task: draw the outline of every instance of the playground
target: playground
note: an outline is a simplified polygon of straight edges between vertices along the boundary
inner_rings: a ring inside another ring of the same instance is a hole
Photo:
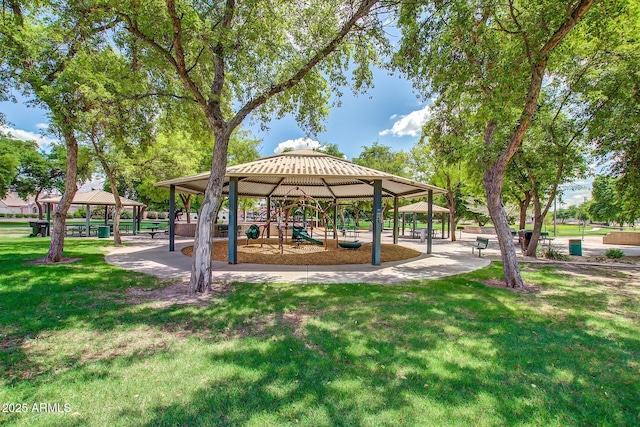
[[[371,242],[362,244],[358,250],[347,249],[330,244],[326,246],[308,243],[297,244],[291,240],[286,244],[280,245],[278,237],[263,240],[252,241],[239,240],[238,251],[238,263],[243,264],[298,265],[332,265],[355,264],[370,264],[372,246]],[[386,262],[407,260],[421,256],[421,251],[398,245],[388,244],[382,244],[381,261]],[[226,241],[216,241],[213,246],[213,260],[226,262],[228,255],[228,245]],[[181,251],[185,256],[192,256],[193,245],[184,247]]]

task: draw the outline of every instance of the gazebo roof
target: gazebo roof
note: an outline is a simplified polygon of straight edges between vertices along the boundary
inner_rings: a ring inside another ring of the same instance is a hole
[[[403,213],[428,213],[428,202],[418,202],[405,206],[399,207],[398,212]],[[432,207],[432,213],[448,213],[449,209],[433,204]]]
[[[418,197],[427,195],[429,191],[436,193],[444,193],[444,189],[355,164],[349,161],[311,150],[297,150],[262,158],[256,161],[228,167],[224,179],[223,194],[228,195],[230,178],[238,177],[238,196],[261,198],[269,197],[280,198],[305,194],[316,199],[371,199],[373,195],[373,182],[381,179],[383,197]],[[195,194],[203,194],[211,172],[205,172],[200,174],[159,182],[154,186],[167,188],[174,184],[177,191]]]
[[[71,204],[78,205],[115,205],[114,194],[100,190],[92,190],[92,191],[80,193],[76,193]],[[135,201],[123,197],[119,197],[123,206],[146,206],[142,203]],[[40,202],[47,203],[59,203],[62,197],[52,197],[50,198],[41,199]]]

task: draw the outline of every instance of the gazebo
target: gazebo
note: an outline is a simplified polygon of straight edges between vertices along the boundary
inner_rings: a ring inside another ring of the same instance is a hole
[[[227,167],[223,184],[223,194],[229,198],[229,230],[237,230],[237,197],[265,198],[270,209],[272,199],[283,199],[293,191],[298,190],[317,200],[330,200],[336,203],[343,200],[373,200],[374,207],[372,265],[380,265],[381,235],[383,225],[382,208],[382,198],[394,198],[394,215],[393,240],[396,245],[398,240],[398,198],[428,197],[428,206],[432,206],[433,194],[444,193],[444,189],[355,164],[347,160],[310,150],[296,150],[262,158],[253,162]],[[175,191],[193,194],[204,194],[211,171],[198,174],[160,182],[154,186],[170,189],[170,213],[169,217],[170,251],[174,251]],[[237,234],[232,232],[229,236],[229,263],[237,264]],[[427,253],[431,253],[431,219],[432,211],[428,211],[428,238]],[[337,208],[334,212],[334,222],[337,217]]]
[[[416,214],[421,213],[429,213],[429,207],[428,203],[424,202],[418,202],[412,204],[400,207],[398,210],[399,213],[403,214],[402,219],[402,230],[404,236],[405,222],[405,214],[409,213],[413,214],[412,229],[412,233],[415,233],[416,229]],[[444,220],[449,212],[449,209],[436,205],[431,206],[432,213],[438,213],[443,214],[442,229],[442,238],[444,238],[445,224]]]
[[[115,197],[112,193],[100,190],[93,190],[88,192],[76,193],[72,201],[72,205],[86,205],[86,235],[88,238],[90,231],[90,216],[91,218],[90,206],[106,206],[115,206]],[[136,224],[137,220],[140,216],[141,208],[145,206],[143,203],[131,200],[120,196],[120,200],[123,206],[133,207],[133,233],[135,234],[137,229]],[[60,202],[61,197],[52,197],[39,200],[47,205],[47,221],[50,221],[51,204],[56,204]],[[107,216],[105,213],[105,225],[107,222]]]

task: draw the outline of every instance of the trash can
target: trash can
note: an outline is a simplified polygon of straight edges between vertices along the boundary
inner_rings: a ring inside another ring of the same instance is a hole
[[[109,238],[110,234],[110,227],[107,225],[100,225],[98,228],[98,238]]]
[[[425,242],[426,238],[426,229],[421,229],[420,232],[420,242],[423,243]]]
[[[582,256],[582,244],[581,246],[582,241],[577,239],[573,240],[569,240],[569,254],[572,255],[578,256]]]
[[[30,226],[32,229],[32,236],[39,237],[44,237],[48,235],[49,225],[48,221],[44,220],[40,220],[36,221],[31,221],[29,222]]]
[[[520,230],[519,233],[519,240],[521,245],[521,249],[524,253],[526,251],[531,240],[533,232],[532,230]]]

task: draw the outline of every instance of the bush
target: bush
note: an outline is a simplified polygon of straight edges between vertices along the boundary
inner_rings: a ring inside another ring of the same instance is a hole
[[[86,209],[83,205],[82,207],[78,208],[74,214],[73,215],[74,218],[85,218],[86,216]]]
[[[158,214],[158,219],[163,219],[161,220],[167,219],[167,214],[163,212],[162,212]]]
[[[147,213],[147,219],[157,219],[158,217],[158,216],[157,212],[156,212],[151,211]]]
[[[0,213],[0,218],[4,218],[6,214],[4,213]]]
[[[106,209],[105,206],[99,206],[92,210],[91,213],[91,217],[94,218],[104,218]]]
[[[133,217],[131,212],[127,210],[123,210],[120,215],[120,219],[132,219]]]
[[[24,218],[25,215],[21,213],[16,213],[15,216],[15,218]]]
[[[559,251],[557,248],[553,247],[549,247],[548,249],[544,250],[544,257],[551,260],[567,261],[571,260],[569,256]]]
[[[608,249],[605,253],[604,255],[608,258],[613,259],[620,259],[625,257],[625,255],[623,251],[619,249]]]
[[[38,218],[38,214],[33,213],[28,215],[30,216],[28,217],[33,218]]]

